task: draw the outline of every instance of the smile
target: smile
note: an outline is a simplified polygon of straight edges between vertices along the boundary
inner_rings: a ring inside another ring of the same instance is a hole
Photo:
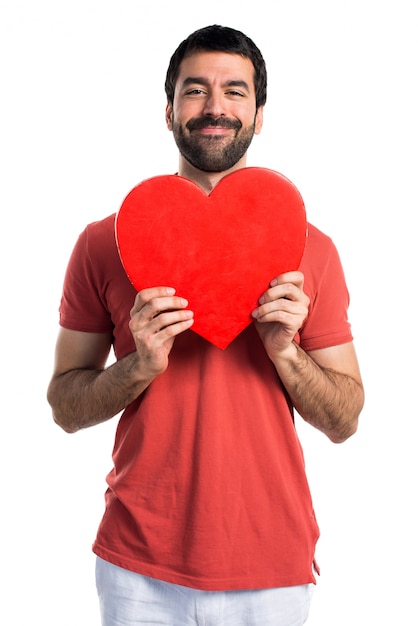
[[[196,130],[200,134],[211,136],[217,136],[229,134],[229,132],[232,130],[229,128],[209,126]]]

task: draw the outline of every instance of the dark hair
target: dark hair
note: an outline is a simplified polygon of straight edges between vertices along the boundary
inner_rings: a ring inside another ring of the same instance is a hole
[[[186,57],[197,51],[218,51],[239,54],[252,61],[254,68],[254,82],[256,94],[256,109],[265,104],[267,93],[267,75],[265,63],[260,51],[251,39],[238,30],[217,25],[213,25],[195,31],[181,43],[171,57],[166,77],[165,87],[168,103],[173,104],[175,85],[178,75],[181,62]]]

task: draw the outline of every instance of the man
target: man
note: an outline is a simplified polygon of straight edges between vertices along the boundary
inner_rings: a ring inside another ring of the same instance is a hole
[[[67,433],[98,424],[123,411],[116,432],[113,469],[108,476],[106,508],[93,548],[97,556],[97,582],[103,625],[140,624],[199,624],[299,626],[306,621],[315,577],[314,553],[318,532],[293,417],[293,410],[335,442],[342,442],[355,432],[363,401],[363,389],[347,316],[348,296],[338,255],[330,239],[309,224],[307,246],[300,268],[273,278],[252,314],[254,321],[223,351],[192,332],[193,315],[184,296],[169,285],[152,285],[136,294],[122,267],[114,238],[114,215],[87,227],[79,237],[68,266],[61,305],[55,369],[47,394],[56,421]],[[237,30],[212,25],[190,35],[175,52],[168,67],[166,121],[179,149],[179,174],[195,182],[208,194],[225,175],[246,166],[247,151],[254,134],[261,132],[266,94],[266,71],[261,53],[251,40]],[[107,368],[106,363],[112,345],[117,361]]]

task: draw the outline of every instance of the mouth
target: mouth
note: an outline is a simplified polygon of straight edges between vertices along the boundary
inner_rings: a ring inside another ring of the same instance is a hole
[[[231,131],[233,129],[229,128],[222,127],[216,126],[217,127],[211,126],[207,126],[196,130],[195,132],[204,136],[223,136],[228,135]]]
[[[191,120],[186,124],[186,128],[191,132],[196,131],[201,134],[207,136],[220,136],[227,135],[231,130],[236,132],[241,128],[242,124],[237,120],[225,119],[227,118],[212,119],[203,117],[201,118],[196,118]]]

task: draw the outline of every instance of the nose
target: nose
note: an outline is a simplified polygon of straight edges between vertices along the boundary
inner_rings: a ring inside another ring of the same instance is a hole
[[[208,95],[205,101],[205,104],[203,112],[204,115],[216,118],[220,117],[225,115],[223,100],[221,94],[216,93],[212,91]]]

